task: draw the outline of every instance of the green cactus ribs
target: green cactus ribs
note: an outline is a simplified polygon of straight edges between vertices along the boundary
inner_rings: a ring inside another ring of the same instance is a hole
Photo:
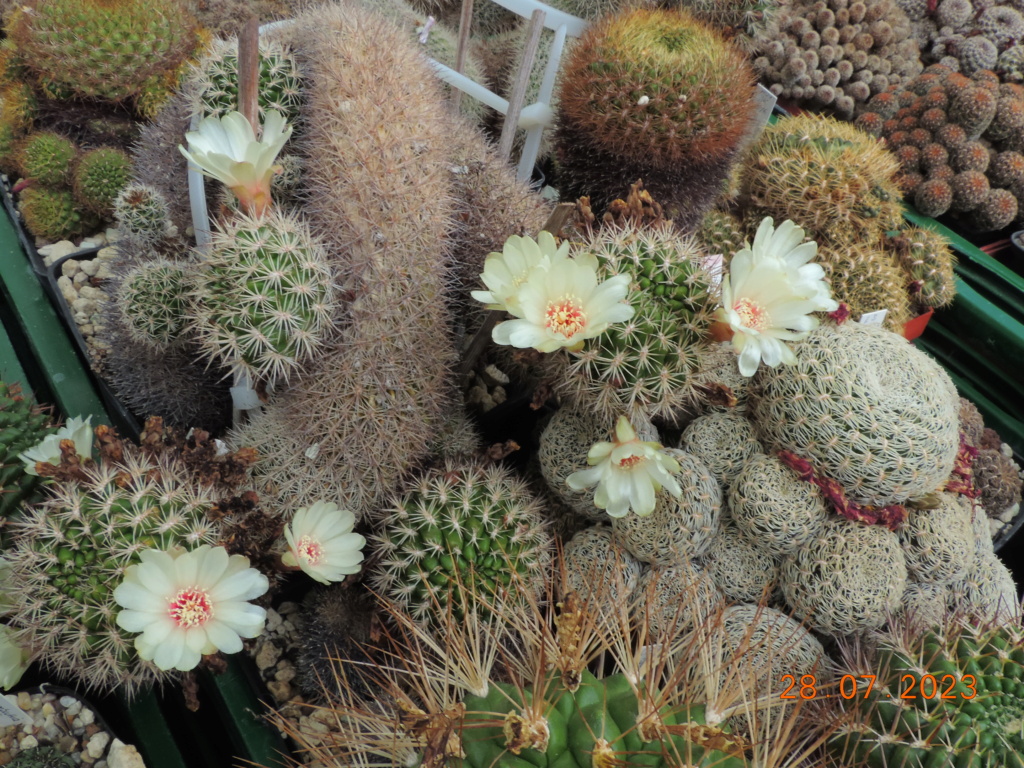
[[[492,684],[486,696],[466,697],[461,742],[466,758],[455,763],[462,768],[609,768],[616,765],[642,765],[654,768],[685,765],[700,768],[745,768],[742,741],[725,730],[707,724],[704,706],[675,707],[664,705],[659,708],[642,686],[638,691],[621,673],[600,680],[584,670],[579,687],[571,691],[556,677],[548,678],[542,690],[522,690],[505,683]]]
[[[0,490],[0,518],[10,514],[35,486],[37,478],[26,473],[24,463],[18,456],[38,443],[53,431],[50,413],[23,395],[19,384],[10,384],[0,381]]]

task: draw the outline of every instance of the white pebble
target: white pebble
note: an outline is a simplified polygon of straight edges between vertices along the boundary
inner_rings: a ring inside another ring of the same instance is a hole
[[[89,275],[83,271],[79,271],[74,277],[74,282],[76,285],[80,285],[84,283],[89,279]]]
[[[93,723],[95,719],[95,715],[93,711],[87,708],[83,708],[81,711],[80,718],[84,725],[88,725]]]
[[[72,259],[67,261],[62,264],[62,274],[66,277],[71,278],[80,271],[80,263]]]
[[[80,704],[76,698],[69,696],[62,696],[59,701],[61,705],[66,709],[70,708],[74,704],[78,703],[80,709]]]
[[[80,266],[82,271],[86,273],[87,275],[92,276],[97,272],[99,265],[96,261],[92,260],[80,262]]]
[[[120,238],[120,231],[116,228],[107,228],[104,233],[106,241],[111,244],[117,242]]]
[[[19,745],[20,749],[25,750],[32,749],[38,746],[39,743],[37,738],[33,735],[29,735],[24,738],[20,740]]]
[[[87,746],[87,751],[89,755],[96,759],[101,758],[110,740],[110,735],[106,732],[102,731],[94,734],[89,740]]]
[[[107,297],[104,291],[94,286],[88,285],[80,288],[80,296],[97,301],[105,301]]]

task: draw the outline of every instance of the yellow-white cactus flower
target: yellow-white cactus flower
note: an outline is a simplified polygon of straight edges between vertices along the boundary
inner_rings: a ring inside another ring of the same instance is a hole
[[[580,491],[595,486],[594,504],[614,518],[622,518],[631,510],[641,517],[652,514],[656,506],[656,494],[663,489],[678,497],[683,491],[673,474],[681,470],[678,462],[664,451],[659,442],[640,440],[626,416],[620,416],[615,428],[615,441],[594,443],[588,454],[588,463],[592,468],[574,472],[565,480],[572,490]]]
[[[93,441],[93,429],[91,425],[91,415],[83,420],[79,417],[73,417],[54,433],[49,435],[36,445],[20,454],[19,458],[25,463],[26,474],[37,475],[36,466],[39,463],[59,464],[61,459],[60,443],[64,440],[71,440],[75,445],[76,452],[83,460],[91,457]]]
[[[579,349],[587,339],[594,338],[606,330],[611,323],[628,320],[634,313],[634,308],[624,301],[629,289],[630,279],[628,275],[617,275],[599,284],[597,275],[598,265],[596,255],[585,253],[572,258],[565,258],[553,262],[549,269],[534,269],[519,287],[509,311],[517,318],[497,324],[491,333],[495,343],[522,348],[533,348],[541,352],[551,352],[561,348]]]
[[[0,690],[5,691],[12,689],[20,680],[29,665],[29,652],[13,640],[13,631],[7,626],[0,623]]]
[[[519,288],[527,279],[533,271],[539,269],[547,271],[552,264],[568,257],[569,243],[565,241],[559,246],[550,232],[541,231],[536,241],[529,237],[512,236],[507,239],[501,252],[491,252],[484,262],[484,271],[480,276],[488,291],[471,291],[472,298],[485,304],[488,309],[515,312],[519,309],[517,295]]]
[[[141,658],[153,662],[159,669],[189,671],[198,665],[202,655],[215,652],[236,653],[242,649],[242,638],[254,638],[263,631],[267,611],[248,602],[264,594],[270,588],[267,577],[249,566],[249,559],[240,555],[229,555],[224,548],[204,545],[188,552],[179,548],[171,551],[145,550],[140,553],[141,563],[129,567],[121,584],[114,590],[113,597],[123,609],[116,617],[117,625],[126,631],[142,633],[135,639],[135,648]]]
[[[290,549],[281,557],[284,564],[293,567],[297,567],[317,581],[326,584],[343,581],[346,576],[359,572],[364,556],[362,551],[366,544],[364,536],[352,532],[356,519],[352,512],[340,509],[334,502],[316,502],[310,506],[299,509],[285,530],[285,536]]]
[[[262,128],[262,137],[257,141],[252,124],[237,110],[222,117],[206,117],[198,124],[197,130],[186,133],[189,150],[179,145],[179,150],[206,175],[221,181],[238,199],[243,209],[257,217],[262,215],[271,202],[271,178],[280,167],[273,164],[292,132],[292,128],[278,111],[268,110]]]

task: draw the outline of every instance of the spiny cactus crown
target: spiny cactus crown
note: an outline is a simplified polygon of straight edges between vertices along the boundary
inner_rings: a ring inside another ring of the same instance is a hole
[[[102,147],[84,153],[75,168],[73,175],[73,184],[76,197],[83,205],[100,215],[106,215],[112,212],[114,202],[120,192],[131,179],[131,159],[124,151],[111,147]]]
[[[99,218],[90,211],[82,210],[69,189],[40,186],[23,189],[19,203],[19,210],[26,226],[35,236],[54,241],[64,239],[95,230],[100,222]]]
[[[142,246],[153,245],[171,234],[172,228],[167,200],[161,191],[151,186],[139,183],[130,183],[121,190],[114,202],[114,215],[121,229]]]
[[[188,327],[194,273],[184,266],[161,259],[154,259],[142,263],[130,269],[123,279],[119,288],[117,306],[125,323],[126,329],[132,339],[157,349],[165,348],[176,341]]]
[[[19,153],[19,164],[25,177],[43,185],[58,185],[68,180],[71,164],[77,152],[75,144],[69,139],[51,131],[39,131],[26,138]]]
[[[259,63],[258,108],[261,122],[267,110],[275,110],[283,115],[290,124],[296,122],[303,99],[302,78],[294,55],[277,42],[260,44]],[[210,116],[222,117],[238,108],[238,63],[237,42],[216,41],[210,53],[199,66],[194,76],[197,85],[196,102],[196,113],[202,118]]]
[[[19,384],[0,381],[0,517],[9,514],[33,488],[39,478],[25,473],[25,465],[18,455],[41,442],[53,430],[50,414],[36,405],[31,398],[24,395]]]

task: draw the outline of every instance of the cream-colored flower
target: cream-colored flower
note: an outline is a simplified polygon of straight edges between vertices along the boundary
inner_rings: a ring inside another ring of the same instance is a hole
[[[285,565],[299,568],[315,580],[325,584],[343,581],[347,575],[359,572],[364,557],[362,551],[366,544],[364,536],[352,532],[356,519],[352,512],[340,509],[334,502],[317,502],[309,506],[298,510],[285,530],[285,536],[290,549],[281,557]]]
[[[194,131],[186,133],[189,149],[179,146],[179,150],[205,174],[220,181],[235,194],[244,210],[257,217],[262,215],[271,202],[271,178],[278,169],[273,163],[292,133],[292,128],[278,111],[268,110],[262,129],[262,136],[258,141],[252,126],[246,117],[236,111],[221,117],[212,116],[203,119]]]
[[[12,689],[19,681],[29,665],[29,652],[13,641],[13,631],[7,626],[0,623],[0,690],[6,691]]]
[[[36,468],[37,463],[59,464],[61,459],[60,443],[66,439],[74,442],[77,454],[84,460],[91,457],[93,440],[93,429],[91,425],[91,415],[84,420],[78,417],[72,417],[58,430],[45,438],[39,443],[18,455],[25,464],[25,470],[27,474],[38,475]]]
[[[268,578],[249,566],[249,559],[240,555],[229,555],[224,548],[204,545],[187,553],[180,548],[171,551],[145,550],[140,553],[141,563],[128,567],[122,582],[113,592],[114,599],[123,609],[116,617],[117,625],[126,631],[143,633],[135,639],[135,647],[141,658],[151,661],[160,669],[188,671],[198,665],[202,655],[215,652],[236,653],[242,649],[242,638],[254,638],[263,631],[267,611],[247,602],[264,594],[269,588]]]
[[[593,467],[572,473],[566,481],[570,488],[579,491],[596,485],[594,503],[614,518],[624,517],[631,509],[639,516],[651,515],[656,507],[656,494],[663,488],[677,498],[683,491],[673,474],[680,469],[678,462],[664,451],[660,443],[652,441],[641,441],[627,418],[621,415],[615,427],[615,441],[594,443],[588,454],[588,463]]]
[[[817,245],[812,242],[801,244],[804,232],[788,220],[775,231],[772,220],[767,218],[760,225],[752,247],[742,249],[732,259],[729,272],[722,280],[721,307],[715,313],[716,320],[726,325],[731,333],[732,343],[739,356],[739,370],[745,376],[753,376],[762,361],[770,367],[796,363],[795,355],[784,342],[801,340],[820,323],[812,312],[834,311],[839,305],[832,297],[821,266],[807,262],[816,254]]]
[[[480,276],[489,291],[472,291],[470,296],[486,305],[488,309],[514,312],[518,310],[517,295],[519,288],[535,269],[548,270],[553,263],[567,258],[569,244],[566,240],[560,247],[549,232],[541,231],[536,242],[530,237],[511,236],[507,239],[501,253],[491,252],[485,260],[484,271]]]
[[[635,311],[625,300],[631,280],[627,274],[617,275],[599,284],[597,278],[598,261],[593,254],[586,253],[556,261],[547,269],[534,269],[520,286],[510,311],[517,319],[501,322],[492,330],[492,339],[499,344],[550,352],[564,347],[579,349],[586,339],[596,337],[612,323],[628,320]]]

